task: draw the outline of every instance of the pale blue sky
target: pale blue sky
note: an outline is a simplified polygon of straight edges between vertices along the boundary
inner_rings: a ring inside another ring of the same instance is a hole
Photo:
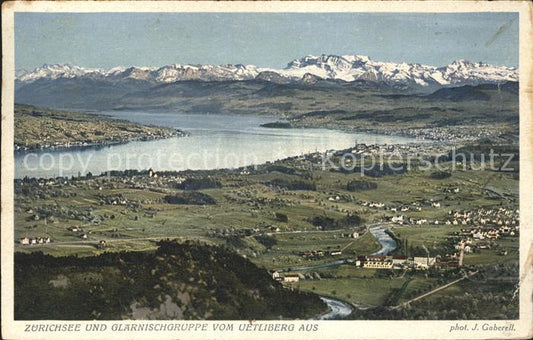
[[[84,67],[145,66],[161,66],[174,63],[208,64],[251,64],[259,66],[281,68],[294,59],[310,54],[356,54],[369,55],[373,60],[429,64],[437,66],[445,65],[457,59],[486,62],[498,65],[518,66],[518,13],[512,13],[422,13],[416,14],[404,13],[195,13],[15,13],[15,50],[16,68],[30,70],[45,63],[68,63]]]

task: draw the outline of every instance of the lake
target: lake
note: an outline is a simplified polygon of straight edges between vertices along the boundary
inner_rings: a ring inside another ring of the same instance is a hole
[[[361,133],[349,133],[337,130],[319,129],[281,129],[260,127],[261,124],[277,121],[276,117],[248,115],[218,114],[187,114],[172,112],[154,112],[114,111],[101,113],[117,118],[138,123],[178,128],[191,134],[187,137],[180,137],[149,141],[136,141],[128,143],[95,148],[69,149],[23,153],[15,153],[15,178],[32,177],[48,177],[84,175],[89,172],[96,175],[109,170],[123,170],[130,169],[145,170],[151,168],[157,171],[203,170],[222,168],[234,168],[258,164],[317,151],[324,152],[328,150],[349,148],[356,143],[377,144],[400,144],[414,142],[412,138]]]

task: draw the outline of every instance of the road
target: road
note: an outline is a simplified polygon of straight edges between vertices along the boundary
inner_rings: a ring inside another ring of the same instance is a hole
[[[396,309],[400,307],[405,306],[415,301],[419,300],[435,293],[439,291],[447,288],[457,283],[474,275],[478,272],[477,271],[470,274],[466,274],[462,277],[461,278],[444,285],[437,288],[429,292],[423,294],[419,296],[405,302],[399,305],[393,307],[390,309]]]
[[[320,264],[305,266],[295,267],[291,267],[283,269],[278,270],[278,272],[282,272],[299,271],[305,271],[315,269],[328,267],[332,266],[336,266],[348,263],[353,263],[354,261],[355,260],[346,259],[342,259],[344,260],[339,260]]]
[[[126,241],[147,240],[160,240],[170,238],[170,239],[181,238],[180,236],[161,235],[163,236],[141,237],[121,238],[113,239],[103,238],[107,243],[114,242]],[[88,245],[97,244],[99,240],[78,240],[74,241],[55,241],[51,243],[45,244],[34,244],[29,246],[36,247],[40,246],[61,245]],[[277,235],[288,234],[313,233],[328,233],[339,232],[344,229],[327,230],[323,231],[312,229],[314,230],[302,230],[279,232],[272,232],[267,234]],[[17,241],[15,245],[20,245]]]
[[[65,246],[72,245],[70,246],[89,245],[97,245],[100,240],[78,240],[76,241],[63,241],[47,243],[27,245],[23,245],[23,247],[32,247],[52,246],[56,245]],[[126,238],[112,238],[114,239],[103,238],[101,239],[105,239],[106,243],[122,242],[127,241],[153,240],[162,240],[167,238],[172,239],[181,238],[177,236],[154,236],[152,237],[148,237]],[[20,246],[20,244],[16,244]]]

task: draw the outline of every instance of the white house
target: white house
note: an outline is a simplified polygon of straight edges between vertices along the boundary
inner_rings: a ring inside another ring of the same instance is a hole
[[[291,283],[295,282],[299,282],[300,279],[299,275],[295,274],[287,274],[283,277],[283,281],[286,282]]]
[[[394,223],[403,223],[404,219],[403,215],[399,216],[393,216],[391,220]]]
[[[413,257],[413,262],[415,266],[415,267],[424,269],[434,265],[436,261],[437,260],[433,257]]]

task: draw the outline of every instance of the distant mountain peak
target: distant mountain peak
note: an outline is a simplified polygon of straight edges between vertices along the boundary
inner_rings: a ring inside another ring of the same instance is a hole
[[[345,55],[323,54],[318,56],[309,55],[290,61],[284,69],[261,68],[251,65],[238,64],[210,65],[173,64],[160,67],[117,67],[106,70],[94,68],[86,68],[65,64],[46,64],[30,72],[17,72],[17,81],[27,83],[42,79],[97,77],[103,79],[118,80],[128,78],[140,79],[157,83],[168,83],[187,80],[212,81],[244,80],[259,79],[267,81],[270,79],[275,82],[297,81],[306,83],[315,82],[319,79],[332,80],[339,80],[350,82],[361,80],[386,83],[390,85],[413,88],[444,87],[467,85],[476,85],[482,83],[501,83],[509,81],[518,81],[518,69],[511,67],[495,66],[480,62],[473,62],[463,59],[459,59],[446,66],[440,67],[403,62],[399,63],[375,61],[364,55]]]
[[[301,79],[300,81],[301,83],[310,84],[314,84],[319,81],[323,79],[315,75],[310,73],[306,73]]]
[[[476,63],[463,59],[457,59],[459,60],[454,60],[449,66],[469,67],[474,67],[483,65],[483,63]]]
[[[83,76],[91,73],[94,74],[98,74],[104,71],[100,69],[84,68],[67,64],[45,64],[41,67],[39,67],[30,72],[24,73],[16,79],[22,82],[32,82],[39,79],[44,78],[52,79],[65,78],[73,78]]]

